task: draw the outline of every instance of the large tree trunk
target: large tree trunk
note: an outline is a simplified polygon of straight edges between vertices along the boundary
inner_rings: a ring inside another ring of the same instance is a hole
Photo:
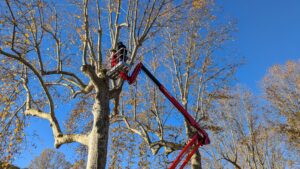
[[[202,169],[201,159],[201,155],[198,149],[195,154],[191,157],[190,162],[191,160],[191,169]],[[186,120],[185,121],[185,126],[187,135],[191,140],[194,135],[196,131],[192,128]],[[188,110],[187,107],[187,102],[183,102],[182,104],[185,109]],[[182,100],[187,100],[187,98],[183,98]]]
[[[107,157],[108,136],[109,132],[109,100],[108,89],[107,91],[103,90],[104,91],[97,91],[95,102],[93,106],[93,112],[94,118],[93,127],[91,132],[89,136],[89,143],[88,154],[87,169],[105,169]]]
[[[191,157],[190,162],[191,160],[191,169],[202,169],[201,159],[201,155],[198,149],[195,154]],[[187,128],[187,133],[189,138],[191,139],[193,137],[193,133],[196,131],[192,131],[194,130],[189,126]],[[187,126],[187,123],[186,124]]]
[[[191,157],[190,162],[191,160],[191,169],[202,169],[201,160],[201,155],[198,149],[195,154]],[[193,137],[195,132],[196,132],[195,129],[194,129],[190,126],[189,125],[187,121],[185,121],[185,123],[187,135],[191,140],[192,138]]]

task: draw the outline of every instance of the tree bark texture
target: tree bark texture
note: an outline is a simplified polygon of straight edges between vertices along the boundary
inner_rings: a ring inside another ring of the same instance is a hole
[[[104,90],[103,91],[99,90],[101,91],[97,91],[95,102],[93,106],[93,112],[94,118],[93,127],[91,132],[89,136],[88,153],[87,169],[105,169],[106,166],[107,156],[108,137],[109,133],[109,111],[110,113],[109,104],[109,97],[108,92]]]
[[[198,149],[195,154],[191,157],[190,162],[191,160],[191,169],[202,169],[201,159],[201,155]],[[196,131],[190,126],[189,125],[186,121],[185,123],[186,129],[188,137],[191,139],[194,135],[194,134]]]

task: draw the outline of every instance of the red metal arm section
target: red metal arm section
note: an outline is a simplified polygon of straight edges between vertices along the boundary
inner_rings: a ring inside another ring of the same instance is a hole
[[[182,159],[183,156],[191,149],[192,149],[187,156],[185,160],[182,164],[180,168],[183,169],[183,167],[187,164],[189,160],[192,156],[198,149],[199,147],[210,143],[210,140],[206,131],[204,131],[196,121],[187,111],[167,90],[150,72],[142,63],[139,63],[134,69],[131,75],[132,76],[127,76],[121,75],[121,77],[125,80],[127,80],[129,84],[132,84],[136,79],[140,71],[143,70],[150,79],[158,86],[160,90],[171,102],[182,114],[189,123],[192,126],[198,131],[181,151],[180,153],[169,168],[170,169],[175,169]]]
[[[131,75],[131,76],[122,77],[121,75],[121,77],[125,80],[127,80],[130,85],[135,82],[136,79],[138,75],[142,68],[143,64],[141,63],[139,63],[134,69]]]

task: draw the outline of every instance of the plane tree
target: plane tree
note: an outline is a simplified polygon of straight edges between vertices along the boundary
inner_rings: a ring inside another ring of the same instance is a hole
[[[30,1],[20,0],[6,0],[0,2],[1,9],[0,16],[0,55],[2,64],[7,70],[0,70],[5,81],[1,81],[1,87],[5,92],[1,92],[1,108],[1,116],[4,120],[0,123],[4,130],[23,129],[22,119],[26,116],[32,116],[43,119],[50,124],[54,141],[54,145],[57,149],[63,144],[76,142],[87,148],[87,168],[105,168],[107,160],[107,152],[111,110],[110,103],[116,107],[112,110],[118,111],[119,98],[124,82],[120,79],[113,80],[105,74],[109,68],[107,61],[109,56],[108,51],[115,48],[118,41],[122,40],[128,46],[130,62],[133,63],[140,57],[139,52],[142,46],[146,44],[149,37],[155,37],[164,25],[173,20],[173,15],[192,1],[184,1],[180,2],[169,0],[159,0],[142,2],[137,0],[132,1],[114,0],[102,1],[98,0],[68,1],[34,0]],[[60,118],[62,114],[72,113],[88,113],[86,122],[90,124],[85,132],[65,131]],[[77,110],[69,111],[63,108],[66,103],[72,103]],[[84,100],[92,102],[92,106],[84,109]],[[9,139],[12,133],[0,134],[5,139]],[[23,137],[15,135],[11,140],[19,140]],[[12,97],[8,97],[6,92],[13,93]],[[13,147],[18,142],[11,142]],[[5,150],[9,155],[12,150]]]
[[[299,61],[289,61],[285,64],[281,65],[275,65],[270,68],[268,72],[265,76],[262,82],[263,89],[265,93],[265,97],[269,104],[268,111],[268,116],[272,125],[274,130],[283,135],[287,139],[285,139],[290,146],[299,153],[300,147],[300,143],[298,138],[300,137],[300,122],[299,124],[300,116],[300,106],[299,102],[300,94]]]
[[[234,24],[230,22],[225,24],[219,23],[217,18],[213,13],[213,4],[208,3],[200,8],[196,6],[186,9],[184,13],[178,13],[173,17],[178,18],[184,18],[179,24],[175,22],[167,24],[164,29],[160,33],[162,39],[158,48],[153,42],[149,47],[149,51],[145,51],[145,62],[152,72],[173,94],[176,98],[189,112],[205,130],[215,132],[222,129],[213,115],[216,111],[216,103],[221,99],[226,99],[228,96],[227,89],[232,81],[234,73],[240,64],[239,60],[232,60],[226,55],[219,52],[225,44],[231,40],[234,28]],[[138,143],[148,145],[152,154],[161,154],[162,150],[172,159],[170,160],[161,157],[162,164],[169,164],[186,143],[193,135],[195,131],[182,117],[175,107],[164,97],[156,86],[149,80],[143,80],[147,76],[139,75],[137,83],[127,92],[123,94],[122,101],[121,112],[119,119],[127,129],[129,133],[134,133],[142,138]],[[192,157],[190,164],[191,168],[196,169],[202,168],[203,165],[200,151],[197,151]],[[158,160],[153,165],[158,164],[159,160]],[[153,158],[148,160],[153,162]],[[161,168],[166,167],[162,165]]]

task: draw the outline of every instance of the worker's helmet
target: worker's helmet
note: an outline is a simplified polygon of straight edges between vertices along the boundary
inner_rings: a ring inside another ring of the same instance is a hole
[[[120,40],[117,44],[118,46],[123,45],[123,44]]]

